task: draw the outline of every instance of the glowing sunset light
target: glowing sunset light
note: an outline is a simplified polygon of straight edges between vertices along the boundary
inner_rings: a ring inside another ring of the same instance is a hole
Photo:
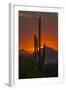
[[[29,52],[34,52],[34,37],[35,33],[38,38],[38,33],[39,27],[37,15],[39,15],[39,13],[37,12],[31,12],[23,11],[19,11],[19,49],[23,49]],[[41,48],[43,48],[45,42],[46,46],[47,46],[56,50],[58,50],[58,14],[56,13],[52,13],[42,12],[40,13],[41,17]],[[28,17],[28,16],[32,16],[33,17]],[[38,49],[39,51],[39,48]]]

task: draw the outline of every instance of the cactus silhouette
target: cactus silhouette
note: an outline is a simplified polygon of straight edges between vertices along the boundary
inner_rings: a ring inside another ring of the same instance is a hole
[[[39,40],[39,54],[38,52],[39,58],[39,69],[41,72],[41,17],[39,17],[39,32],[38,36]]]
[[[43,50],[42,48],[43,52],[41,57],[41,17],[39,17],[39,27],[38,38],[37,38],[35,33],[34,38],[34,58],[35,60],[38,54],[39,60],[39,71],[42,72],[43,70],[43,68],[45,60],[45,48],[46,46],[44,42]],[[38,49],[39,47],[39,51]]]
[[[38,52],[38,40],[35,34],[34,37],[34,58],[36,59]]]
[[[46,44],[44,42],[43,51],[43,56],[42,60],[43,58],[43,64],[45,61],[45,54],[46,48]]]
[[[46,44],[44,43],[42,56],[42,61],[41,59],[42,63],[41,62],[42,72],[44,69],[45,57],[45,56]]]

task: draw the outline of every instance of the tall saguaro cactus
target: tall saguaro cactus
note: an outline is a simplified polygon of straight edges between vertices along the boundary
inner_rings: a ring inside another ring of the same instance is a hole
[[[34,36],[34,56],[35,60],[38,52],[38,40],[35,34]]]
[[[39,32],[38,37],[39,35],[38,39],[39,37],[39,70],[41,70],[41,17],[39,17]]]

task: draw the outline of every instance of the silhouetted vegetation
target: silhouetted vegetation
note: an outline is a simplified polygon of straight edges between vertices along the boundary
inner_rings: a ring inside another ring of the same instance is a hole
[[[26,57],[28,58],[23,57],[23,55],[22,55],[20,56],[19,57],[19,79],[24,78],[33,78],[46,77],[57,77],[58,75],[58,64],[57,63],[53,64],[43,64],[42,67],[42,71],[39,70],[38,66],[38,62],[31,57],[33,56]],[[44,65],[44,69],[43,67]]]

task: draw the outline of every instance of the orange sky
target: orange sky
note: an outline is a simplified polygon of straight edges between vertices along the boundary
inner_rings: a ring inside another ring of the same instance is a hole
[[[39,13],[33,12],[24,12],[20,11],[19,14],[19,49],[24,49],[29,52],[32,52],[34,47],[34,34],[37,34],[38,37],[38,20],[37,16]],[[41,13],[40,12],[41,17],[41,21],[42,19],[41,24],[41,46],[42,48],[45,42],[46,44],[46,46],[53,48],[57,50],[58,50],[58,14],[56,13]]]

